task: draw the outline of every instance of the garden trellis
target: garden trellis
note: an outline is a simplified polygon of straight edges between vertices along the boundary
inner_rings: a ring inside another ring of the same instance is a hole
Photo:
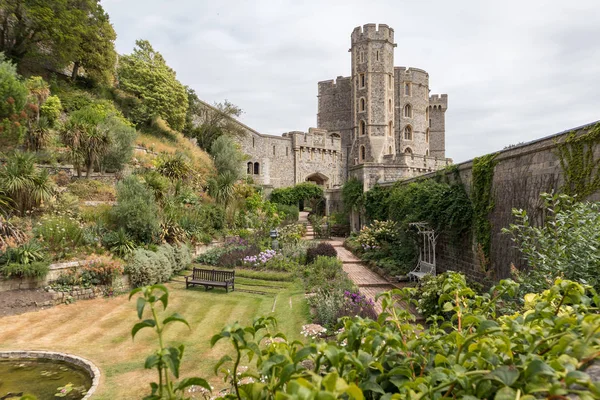
[[[409,278],[421,279],[427,274],[436,275],[436,257],[435,252],[436,242],[438,235],[426,222],[415,222],[408,225],[417,229],[418,233],[422,238],[422,244],[419,253],[419,258],[418,263],[414,270],[408,273]]]

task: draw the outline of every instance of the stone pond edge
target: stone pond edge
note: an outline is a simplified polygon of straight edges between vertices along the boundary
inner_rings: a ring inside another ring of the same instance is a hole
[[[101,374],[99,368],[94,365],[91,361],[79,356],[61,352],[43,351],[33,351],[20,350],[16,351],[0,351],[0,359],[46,359],[64,361],[79,366],[88,372],[92,379],[92,384],[82,400],[89,400],[99,386],[100,378]]]

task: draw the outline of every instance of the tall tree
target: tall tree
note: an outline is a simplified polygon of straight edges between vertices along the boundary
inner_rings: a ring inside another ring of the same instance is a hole
[[[186,87],[188,98],[189,107],[186,116],[185,126],[183,132],[186,136],[196,138],[198,146],[205,150],[210,151],[214,141],[223,135],[231,137],[241,136],[245,133],[243,127],[234,119],[243,113],[242,109],[226,100],[222,103],[215,103],[213,107],[201,101],[193,89]]]
[[[78,38],[78,45],[74,48],[73,61],[72,79],[75,79],[78,75],[81,66],[83,67],[87,76],[99,82],[106,83],[111,83],[114,77],[117,55],[114,44],[116,38],[116,34],[107,14],[96,0],[91,1],[83,1],[81,6],[83,10],[87,10],[87,23],[82,28]]]
[[[56,68],[64,67],[71,63],[75,63],[76,70],[80,65],[90,70],[92,74],[102,71],[101,75],[112,69],[116,58],[114,48],[115,34],[106,14],[97,0],[0,0],[0,51],[4,51],[8,58],[19,64],[25,57],[42,58],[44,65],[50,65]]]
[[[167,65],[165,60],[159,52],[155,51],[149,42],[145,40],[138,40],[132,54],[121,56],[119,60],[118,77],[120,88],[138,97],[141,101],[140,105],[133,109],[130,116],[137,124],[147,124],[157,117],[162,117],[169,125],[173,129],[181,131],[184,127],[188,105],[188,100],[185,88],[177,79],[175,71]]]

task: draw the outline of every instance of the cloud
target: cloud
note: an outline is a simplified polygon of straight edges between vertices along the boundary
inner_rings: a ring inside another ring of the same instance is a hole
[[[213,102],[227,99],[244,109],[243,122],[261,132],[275,134],[316,126],[317,100],[317,81],[350,75],[350,33],[355,26],[371,22],[388,24],[395,29],[396,48],[394,65],[418,67],[429,71],[431,93],[448,93],[446,145],[448,156],[460,161],[500,149],[507,145],[534,139],[600,119],[600,95],[600,48],[595,42],[600,35],[600,6],[596,0],[579,0],[575,2],[533,0],[496,2],[431,0],[424,2],[389,0],[360,1],[356,0],[272,0],[212,2],[196,0],[104,0],[102,4],[110,15],[118,35],[117,48],[120,53],[130,53],[137,38],[148,39],[165,57],[183,83],[194,88],[203,100]]]

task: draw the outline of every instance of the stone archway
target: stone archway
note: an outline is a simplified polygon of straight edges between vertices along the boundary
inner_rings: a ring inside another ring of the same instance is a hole
[[[317,172],[307,176],[304,181],[311,182],[312,182],[324,188],[328,188],[329,186],[329,178],[325,175],[319,172]]]

